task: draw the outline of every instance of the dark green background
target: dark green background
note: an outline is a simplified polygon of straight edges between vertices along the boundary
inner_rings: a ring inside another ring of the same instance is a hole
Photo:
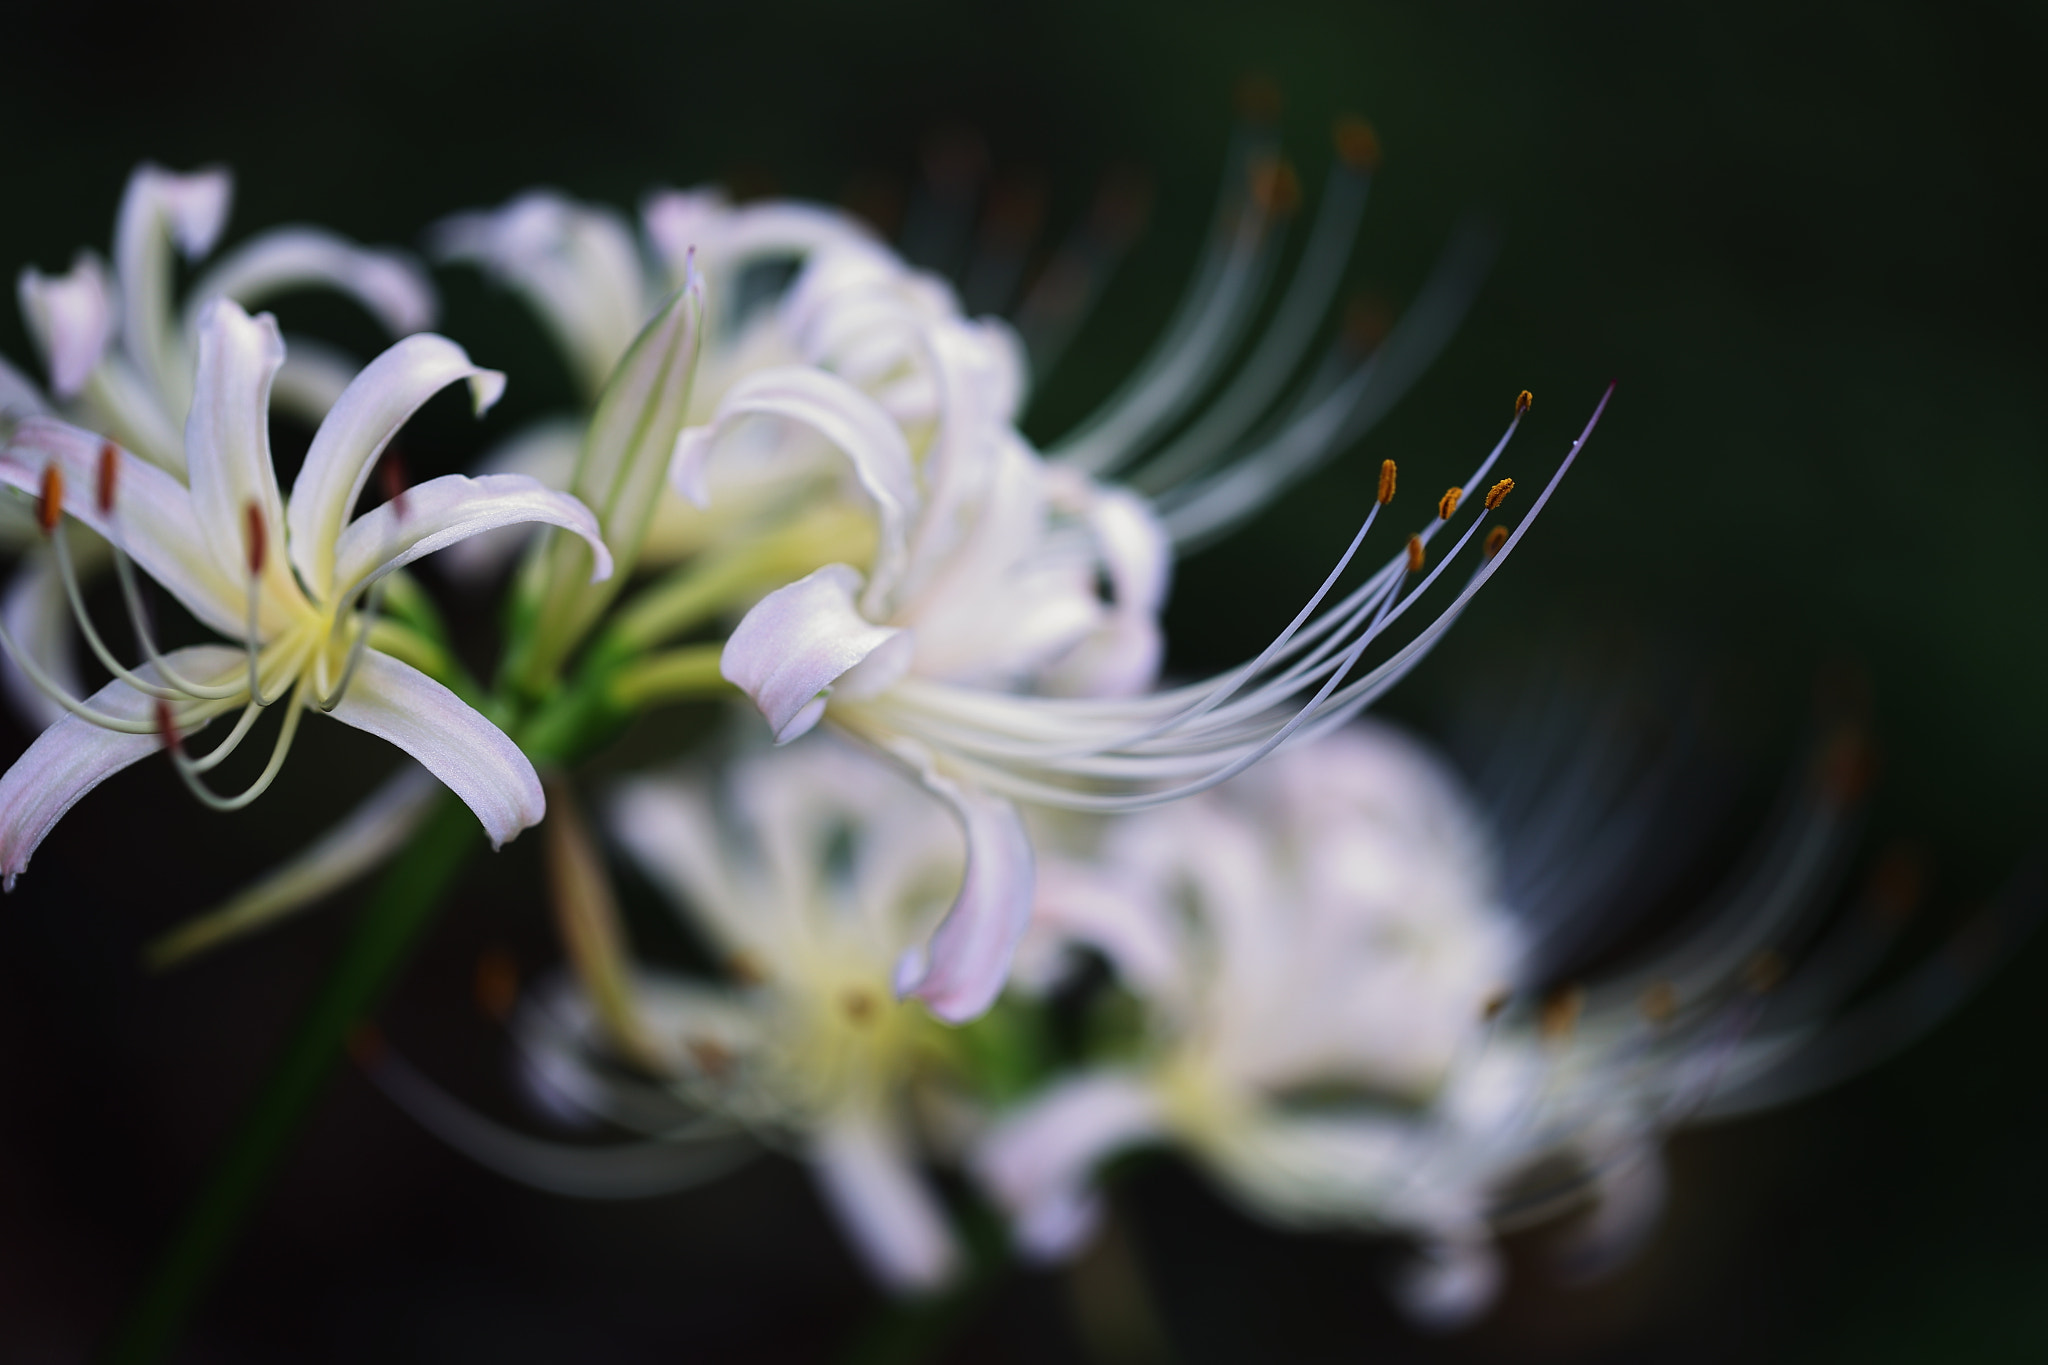
[[[1362,450],[1181,573],[1170,618],[1180,665],[1223,663],[1264,641],[1347,536],[1381,455],[1400,458],[1407,489],[1451,482],[1495,433],[1519,387],[1539,398],[1511,474],[1546,471],[1612,378],[1613,411],[1542,526],[1394,709],[1427,720],[1435,697],[1574,641],[1625,638],[1743,681],[1758,762],[1784,762],[1813,676],[1842,658],[1868,671],[1884,759],[1871,843],[1911,834],[1934,853],[1937,918],[1988,894],[2039,837],[2044,809],[2045,446],[2044,10],[1985,4],[1735,4],[826,6],[382,5],[44,8],[9,25],[0,98],[8,161],[0,263],[62,268],[80,243],[102,248],[130,164],[229,162],[240,176],[231,237],[277,221],[316,220],[369,240],[411,241],[431,218],[542,183],[629,205],[650,185],[714,179],[832,199],[859,175],[910,182],[921,138],[953,122],[981,130],[999,166],[1043,168],[1066,216],[1112,162],[1146,167],[1159,187],[1152,229],[1036,414],[1043,436],[1110,388],[1169,309],[1200,237],[1240,75],[1261,68],[1286,92],[1285,127],[1313,186],[1336,112],[1370,115],[1387,146],[1352,287],[1406,298],[1461,214],[1490,213],[1507,245],[1451,350]],[[1138,1171],[1127,1204],[1178,1355],[1186,1360],[1511,1358],[1600,1351],[1615,1359],[2021,1359],[2048,1352],[2040,949],[2019,951],[1960,1018],[1897,1064],[1805,1109],[1676,1143],[1680,1183],[1664,1239],[1638,1269],[1601,1291],[1558,1290],[1528,1261],[1498,1322],[1470,1339],[1412,1340],[1380,1302],[1375,1248],[1256,1233],[1169,1167]],[[359,793],[384,759],[369,742],[312,725],[283,792],[233,820],[200,813],[153,764],[80,805],[0,917],[0,1355],[74,1357],[128,1291],[332,946],[340,911],[160,981],[135,971],[137,942],[219,896]],[[194,1360],[812,1359],[867,1312],[867,1295],[793,1171],[770,1162],[709,1192],[630,1207],[582,1207],[506,1188],[442,1152],[349,1076],[199,1325]],[[525,840],[476,879],[390,1009],[389,1027],[440,1069],[490,1081],[504,1049],[463,1003],[477,945],[504,938],[535,963],[547,955]],[[568,399],[568,383],[521,312],[468,277],[448,275],[448,331],[515,377],[507,404],[483,429],[434,413],[408,450],[417,474],[461,467],[489,436]],[[960,1359],[1061,1359],[1071,1350],[1057,1281],[1026,1278],[996,1298]],[[29,359],[11,315],[0,348]]]

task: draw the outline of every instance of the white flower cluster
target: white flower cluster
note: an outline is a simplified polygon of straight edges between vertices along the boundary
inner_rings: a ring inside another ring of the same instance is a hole
[[[1401,1233],[1423,1247],[1404,1298],[1439,1322],[1482,1308],[1496,1283],[1495,1228],[1592,1192],[1605,1244],[1619,1245],[1655,1211],[1657,1139],[1677,1120],[1777,1085],[1810,1017],[1760,1028],[1755,979],[1839,850],[1843,802],[1823,793],[1754,904],[1607,993],[1552,992],[1549,921],[1503,885],[1502,843],[1437,758],[1358,715],[1411,670],[1513,551],[1593,427],[1590,421],[1512,530],[1496,465],[1530,407],[1522,394],[1499,441],[1348,584],[1345,577],[1397,493],[1393,462],[1331,575],[1260,655],[1211,679],[1161,686],[1161,614],[1175,553],[1225,532],[1318,462],[1347,450],[1443,342],[1475,278],[1463,248],[1386,338],[1324,337],[1378,149],[1351,121],[1286,285],[1270,291],[1300,189],[1265,132],[1242,136],[1196,283],[1152,354],[1100,412],[1042,448],[1019,426],[1032,372],[1084,316],[1131,225],[1127,186],[1049,258],[1008,321],[968,315],[950,283],[909,265],[853,218],[821,206],[661,192],[628,220],[545,191],[441,222],[430,249],[521,292],[559,343],[587,406],[509,437],[476,477],[388,478],[368,511],[356,510],[395,433],[437,391],[463,380],[482,414],[507,381],[425,327],[435,300],[417,265],[308,228],[259,235],[201,276],[173,310],[173,257],[206,255],[227,219],[226,175],[138,170],[120,210],[112,273],[88,252],[65,277],[22,274],[23,311],[49,365],[48,392],[0,365],[1,471],[24,556],[0,631],[17,700],[48,727],[0,781],[0,867],[10,886],[58,819],[104,778],[162,748],[201,800],[231,811],[271,786],[309,709],[386,738],[417,761],[297,862],[160,946],[167,961],[305,904],[391,854],[451,790],[497,846],[545,818],[551,892],[576,974],[528,993],[512,1020],[535,1097],[635,1136],[618,1146],[548,1144],[492,1125],[389,1055],[376,1074],[424,1123],[506,1172],[572,1193],[620,1195],[698,1180],[756,1141],[800,1152],[883,1282],[913,1292],[949,1283],[964,1259],[924,1159],[967,1170],[1032,1256],[1068,1254],[1095,1224],[1101,1163],[1133,1146],[1178,1146],[1265,1217]],[[759,713],[681,776],[644,776],[601,797],[609,834],[673,900],[721,970],[689,977],[635,963],[577,794],[573,767],[646,708],[729,697]],[[467,675],[409,563],[457,544],[454,575],[480,586],[511,572],[503,665],[488,686]],[[360,371],[246,306],[308,283],[349,293],[401,339]],[[1040,1025],[1074,961],[1108,965],[1093,1043],[1060,1057]],[[140,660],[123,663],[92,622],[84,580],[114,574]],[[276,709],[273,754],[244,791],[219,796],[207,778]],[[228,643],[160,650],[143,576]],[[287,497],[269,451],[273,410],[315,428]],[[187,743],[232,715],[229,735],[197,757]],[[108,680],[84,694],[80,645]]]

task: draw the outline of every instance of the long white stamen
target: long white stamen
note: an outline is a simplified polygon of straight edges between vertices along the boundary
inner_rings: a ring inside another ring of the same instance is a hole
[[[147,662],[178,691],[190,697],[211,700],[224,700],[245,695],[241,684],[202,684],[185,677],[169,664],[156,645],[130,559],[118,543],[110,541],[113,558],[134,635]]]
[[[164,737],[175,767],[187,787],[196,798],[211,809],[226,812],[242,809],[262,795],[274,781],[281,769],[294,739],[299,722],[305,710],[304,697],[308,683],[301,681],[284,716],[269,760],[264,769],[248,788],[232,797],[221,797],[206,787],[200,776],[206,769],[199,767],[205,760],[193,760],[185,754],[174,725]],[[230,737],[239,742],[239,733],[246,733],[246,729],[238,724],[237,734]]]
[[[379,612],[385,584],[380,578],[371,589],[360,614],[355,616],[356,634],[340,679],[331,692],[318,697],[317,706],[324,713],[331,713],[344,698],[366,650],[371,631],[370,624]],[[328,637],[330,642],[353,613],[338,612]],[[326,653],[323,647],[319,668],[324,682]]]

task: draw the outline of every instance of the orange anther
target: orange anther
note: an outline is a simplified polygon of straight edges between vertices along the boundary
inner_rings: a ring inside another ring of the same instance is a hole
[[[100,448],[97,467],[96,494],[98,509],[103,517],[111,516],[115,506],[119,466],[119,450],[112,441],[106,441]]]
[[[1533,394],[1527,390],[1523,390],[1518,394],[1515,404],[1515,415],[1518,419],[1529,410],[1533,402]]]
[[[1585,993],[1581,987],[1571,986],[1555,992],[1542,1003],[1539,1018],[1539,1032],[1547,1039],[1557,1040],[1568,1036],[1576,1025],[1585,1003]]]
[[[1513,478],[1503,478],[1492,486],[1485,496],[1483,504],[1485,510],[1490,511],[1498,509],[1515,485]]]
[[[1291,164],[1281,158],[1267,157],[1254,163],[1251,174],[1251,191],[1254,201],[1271,216],[1281,217],[1293,213],[1301,203],[1301,191],[1299,179]]]
[[[1438,514],[1441,520],[1448,520],[1455,512],[1462,497],[1462,488],[1452,487],[1443,495],[1438,504]]]
[[[729,1048],[713,1038],[691,1038],[685,1040],[685,1048],[691,1059],[701,1072],[713,1079],[719,1078],[731,1068],[734,1058]]]
[[[1483,543],[1483,552],[1486,559],[1492,559],[1505,544],[1509,536],[1508,527],[1496,524],[1489,532]]]
[[[849,1021],[858,1026],[868,1024],[874,1017],[878,1008],[874,996],[867,991],[856,988],[845,992],[841,1000],[841,1006]]]
[[[509,1017],[518,1000],[518,968],[509,952],[498,946],[484,951],[477,960],[472,984],[474,1001],[479,1009],[487,1018],[501,1023]]]
[[[1377,503],[1382,506],[1390,503],[1396,493],[1397,469],[1395,460],[1385,459],[1382,464],[1379,472],[1376,496]]]
[[[1241,116],[1254,123],[1270,125],[1278,121],[1282,108],[1282,95],[1277,85],[1263,73],[1253,73],[1240,80],[1236,94],[1236,105]]]
[[[1406,543],[1408,570],[1411,574],[1421,572],[1425,562],[1425,547],[1420,535],[1412,535]]]
[[[42,478],[38,516],[39,525],[45,534],[54,534],[61,520],[63,510],[64,480],[60,469],[55,464],[45,465]]]
[[[1375,129],[1369,122],[1355,115],[1344,115],[1337,120],[1334,132],[1334,141],[1338,157],[1350,168],[1357,171],[1369,171],[1377,169],[1381,158],[1381,145]]]
[[[267,558],[267,525],[261,507],[252,499],[245,507],[246,521],[247,555],[251,577],[261,577]]]

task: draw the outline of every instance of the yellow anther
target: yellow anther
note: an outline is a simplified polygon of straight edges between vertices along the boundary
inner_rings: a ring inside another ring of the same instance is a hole
[[[1381,159],[1382,149],[1376,130],[1369,122],[1355,115],[1347,115],[1338,118],[1334,132],[1335,147],[1339,158],[1350,168],[1357,171],[1371,171],[1377,169]]]
[[[1489,560],[1495,556],[1506,543],[1509,536],[1508,527],[1496,524],[1489,532],[1483,543],[1483,553],[1485,558]]]
[[[1385,459],[1382,464],[1379,472],[1376,496],[1377,503],[1383,506],[1391,502],[1395,494],[1397,479],[1397,469],[1395,460]]]
[[[1411,574],[1421,572],[1425,562],[1425,547],[1420,535],[1411,535],[1406,545],[1408,570]]]
[[[1443,495],[1438,504],[1438,514],[1441,520],[1448,520],[1455,512],[1462,497],[1462,489],[1458,487],[1452,487]]]
[[[1533,402],[1533,394],[1527,390],[1523,390],[1518,394],[1515,404],[1515,415],[1518,419],[1529,410]]]
[[[1502,478],[1490,488],[1485,496],[1483,504],[1485,510],[1490,511],[1498,509],[1515,486],[1515,481],[1511,478]]]

